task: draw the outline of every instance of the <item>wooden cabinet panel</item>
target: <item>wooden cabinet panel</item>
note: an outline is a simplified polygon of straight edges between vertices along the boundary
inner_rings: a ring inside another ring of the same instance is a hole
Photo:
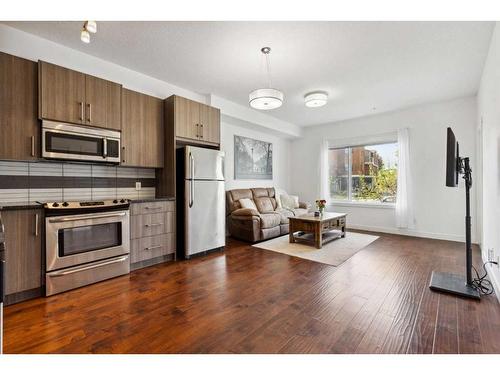
[[[37,117],[37,75],[38,75],[36,62],[17,57],[4,53],[0,53],[0,148],[0,159],[7,159],[28,160],[36,158],[40,155],[39,127]]]
[[[12,210],[12,211],[1,211],[2,221],[5,228],[6,245],[5,259],[6,263],[5,282],[5,294],[7,295],[42,287],[42,243],[41,228],[43,220],[43,210]]]
[[[163,105],[162,100],[123,88],[122,96],[122,165],[158,168],[163,167]]]
[[[175,211],[175,201],[152,201],[154,202],[136,203],[132,203],[130,209],[131,211],[131,215],[135,215],[148,214],[169,211]]]
[[[121,128],[121,85],[89,75],[85,75],[86,86],[85,105],[85,124],[118,130],[122,129]]]
[[[220,145],[220,110],[216,108],[181,97],[173,96],[174,105],[173,108],[174,113],[170,115],[174,117],[175,131],[175,136],[184,142],[194,141],[193,144],[197,144]],[[169,98],[166,101],[173,100]]]
[[[176,136],[184,138],[197,138],[198,133],[199,119],[200,114],[199,111],[199,107],[198,103],[192,101],[185,98],[175,96],[174,105],[175,116],[176,130]]]
[[[39,63],[39,117],[52,120],[81,124],[85,122],[85,74],[68,69],[52,64],[41,61]]]
[[[210,107],[209,108],[208,125],[206,128],[204,125],[204,130],[205,134],[204,139],[209,142],[216,144],[220,144],[220,111],[218,108]]]
[[[122,94],[122,136],[121,140],[122,144],[122,165],[129,166],[139,166],[141,163],[141,152],[145,152],[141,148],[143,135],[141,131],[143,114],[144,107],[142,103],[142,94],[127,89],[123,89]]]
[[[135,239],[131,240],[131,263],[134,263],[174,253],[175,251],[175,237],[173,233],[168,233],[159,235]]]
[[[173,232],[173,212],[161,212],[161,213],[137,215],[131,217],[131,237],[132,239]]]

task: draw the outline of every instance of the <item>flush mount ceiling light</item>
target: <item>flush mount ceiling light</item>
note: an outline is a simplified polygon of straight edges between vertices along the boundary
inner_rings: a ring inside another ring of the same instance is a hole
[[[328,94],[324,92],[312,92],[307,94],[306,94],[304,98],[305,104],[308,107],[312,108],[324,106],[327,103],[328,99]]]
[[[261,50],[262,54],[265,55],[268,80],[268,88],[263,88],[252,91],[249,95],[249,105],[253,108],[261,110],[269,110],[277,108],[281,106],[283,102],[284,97],[282,92],[278,90],[271,87],[271,83],[270,64],[269,55],[271,51],[271,47],[263,47]]]
[[[86,21],[83,26],[83,28],[81,31],[80,37],[82,42],[86,43],[90,43],[90,33],[96,33],[97,31],[97,25],[95,21]]]

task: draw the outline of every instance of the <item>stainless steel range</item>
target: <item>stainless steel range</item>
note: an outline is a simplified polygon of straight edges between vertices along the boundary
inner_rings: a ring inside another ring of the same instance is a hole
[[[129,255],[130,249],[129,225],[130,221],[129,210],[129,201],[125,199],[83,202],[54,202],[45,204],[46,266],[46,295],[48,296],[110,278],[129,273],[130,269]]]

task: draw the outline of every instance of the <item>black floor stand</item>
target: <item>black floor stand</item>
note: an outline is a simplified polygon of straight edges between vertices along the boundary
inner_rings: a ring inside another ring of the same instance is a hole
[[[466,235],[466,277],[459,275],[433,271],[429,287],[432,290],[449,293],[468,298],[480,299],[480,292],[473,286],[472,273],[472,256],[471,233],[470,199],[470,189],[472,185],[472,177],[469,162],[469,158],[464,158],[460,160],[464,176],[466,188],[466,215],[465,219]]]

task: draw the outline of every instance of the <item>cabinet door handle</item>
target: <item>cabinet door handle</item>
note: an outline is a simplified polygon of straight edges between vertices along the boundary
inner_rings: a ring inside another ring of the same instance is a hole
[[[80,120],[83,121],[84,119],[84,104],[83,102],[79,102],[80,108]]]
[[[200,138],[203,139],[203,124],[200,124],[200,135],[201,133]]]
[[[31,136],[31,156],[34,157],[35,157],[35,136]]]
[[[143,250],[152,250],[157,248],[161,248],[162,246],[163,245],[159,245],[155,246],[147,247]]]
[[[122,161],[124,164],[126,160],[125,159],[125,146],[122,146]]]
[[[39,228],[39,214],[35,214],[35,237],[38,237],[39,233],[38,226]]]
[[[150,227],[163,225],[163,223],[153,223],[149,224],[145,224],[145,227]]]
[[[196,124],[196,137],[199,138],[199,124]]]
[[[89,123],[92,122],[92,114],[91,103],[87,103],[88,109],[88,121]]]

